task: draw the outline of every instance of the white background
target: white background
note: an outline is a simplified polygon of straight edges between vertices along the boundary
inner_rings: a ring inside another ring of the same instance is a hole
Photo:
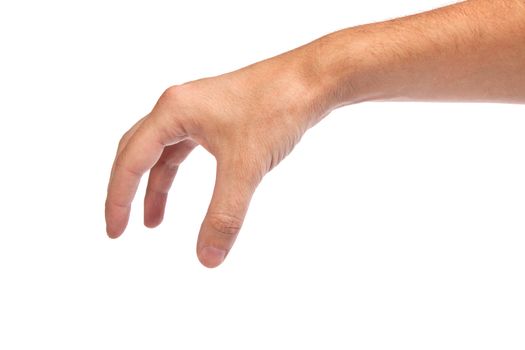
[[[225,263],[213,271],[200,266],[195,254],[196,235],[209,201],[214,179],[214,159],[200,148],[183,164],[171,192],[164,224],[153,231],[142,226],[142,186],[139,192],[128,229],[118,241],[106,238],[103,211],[108,175],[118,140],[127,128],[149,111],[162,91],[170,85],[232,70],[307,42],[337,29],[429,9],[452,1],[383,0],[294,2],[267,0],[263,2],[211,1],[88,1],[5,1],[0,3],[0,349],[273,349],[277,348],[358,349],[523,349],[525,345],[525,167],[524,106],[477,104],[371,103],[341,108],[307,133],[291,155],[264,179],[253,201],[240,237]]]

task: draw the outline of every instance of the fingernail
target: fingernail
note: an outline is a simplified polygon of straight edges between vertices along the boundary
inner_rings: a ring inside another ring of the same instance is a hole
[[[201,263],[205,266],[211,268],[215,267],[221,264],[224,260],[226,255],[226,251],[212,246],[208,246],[201,249],[199,256]]]

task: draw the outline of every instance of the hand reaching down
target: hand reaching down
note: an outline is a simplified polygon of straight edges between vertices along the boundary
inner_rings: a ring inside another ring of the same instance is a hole
[[[231,248],[241,227],[253,193],[265,174],[281,161],[292,149],[307,129],[322,114],[307,73],[297,66],[298,60],[290,60],[292,54],[286,54],[229,74],[200,80],[169,88],[161,97],[149,115],[139,121],[121,138],[111,175],[106,204],[107,233],[111,237],[116,239],[124,230],[128,221],[131,203],[142,175],[150,169],[144,204],[144,224],[149,227],[155,227],[162,222],[168,192],[179,166],[196,146],[201,145],[216,157],[217,165],[216,182],[209,208],[200,230],[197,247],[198,258],[206,267],[215,267],[221,263]]]
[[[202,224],[197,245],[198,258],[205,266],[214,267],[221,263],[230,250],[241,227],[252,195],[262,178],[290,152],[306,130],[336,107],[361,101],[409,100],[428,101],[479,101],[525,103],[525,2],[521,0],[478,0],[463,2],[413,16],[351,28],[330,34],[302,47],[231,73],[170,88],[163,94],[150,114],[141,120],[124,135],[119,145],[110,180],[106,202],[106,221],[109,237],[117,238],[127,225],[131,204],[141,177],[146,171],[150,172],[144,206],[144,223],[152,228],[162,221],[168,191],[180,164],[198,144],[215,156],[217,163],[216,184],[207,214]]]

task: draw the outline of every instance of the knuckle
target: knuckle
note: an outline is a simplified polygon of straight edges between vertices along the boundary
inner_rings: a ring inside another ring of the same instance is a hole
[[[180,99],[181,91],[181,87],[177,85],[168,88],[163,92],[159,99],[159,104],[166,104],[171,105],[175,103]]]
[[[211,213],[208,218],[208,222],[212,229],[221,234],[228,236],[236,236],[239,232],[241,228],[242,224],[242,220],[239,218],[233,215],[222,213]]]
[[[187,106],[192,106],[188,102],[189,93],[185,92],[188,89],[182,85],[177,85],[167,88],[161,95],[154,109],[162,110],[162,113],[155,113],[156,122],[166,126],[170,129],[169,137],[182,134],[187,135],[192,125],[190,116],[191,114],[191,109]]]

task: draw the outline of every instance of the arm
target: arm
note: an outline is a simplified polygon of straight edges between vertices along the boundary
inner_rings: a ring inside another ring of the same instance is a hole
[[[329,90],[337,91],[338,99],[331,102],[337,105],[363,100],[403,100],[525,102],[525,0],[471,0],[429,12],[390,21],[343,30],[326,36],[318,40],[320,56],[320,77],[324,78]]]
[[[163,218],[167,194],[179,166],[195,146],[200,145],[214,155],[217,161],[216,183],[209,208],[200,230],[197,246],[198,257],[205,266],[214,267],[220,264],[229,252],[242,225],[251,197],[262,178],[290,152],[306,130],[338,106],[372,100],[431,100],[525,102],[525,0],[472,0],[426,13],[395,20],[356,27],[334,33],[289,52],[224,75],[199,80],[169,88],[161,97],[149,115],[139,121],[121,139],[111,174],[106,202],[106,219],[108,236],[115,238],[122,234],[128,222],[131,204],[141,177],[146,171],[150,170],[144,205],[144,224],[149,227],[157,226]]]

